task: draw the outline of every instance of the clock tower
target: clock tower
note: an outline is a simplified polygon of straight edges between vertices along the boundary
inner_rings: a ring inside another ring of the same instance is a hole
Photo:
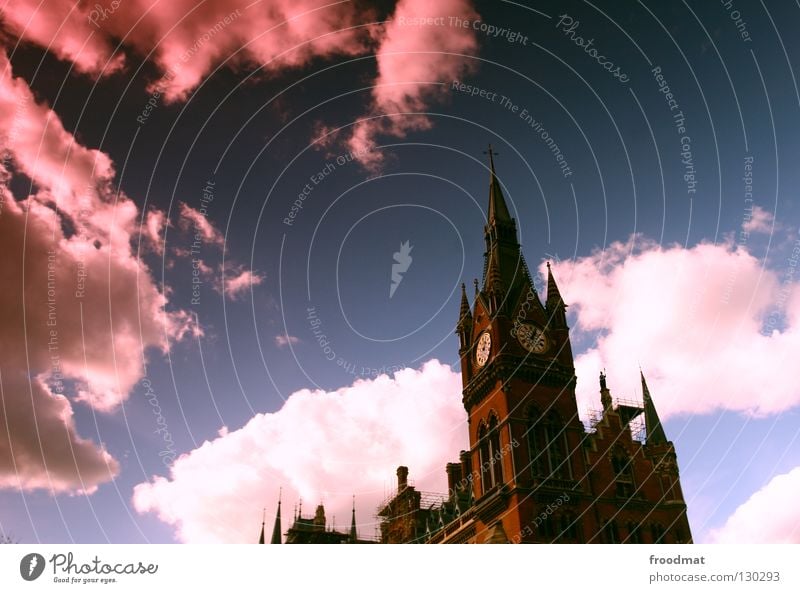
[[[578,415],[575,397],[575,375],[564,303],[548,264],[547,295],[543,304],[533,282],[519,244],[515,219],[511,217],[496,172],[490,147],[490,179],[487,223],[484,229],[485,245],[483,282],[476,294],[471,311],[463,285],[461,312],[458,328],[463,387],[463,402],[468,414],[470,481],[478,517],[488,525],[501,522],[505,534],[520,533],[538,514],[533,492],[548,492],[553,499],[575,488],[577,477],[586,473],[583,457],[569,452],[580,451],[584,430]],[[536,435],[535,447],[527,447],[530,435]]]
[[[575,393],[576,379],[565,304],[548,263],[544,302],[537,291],[519,245],[516,222],[510,215],[489,149],[490,181],[482,284],[475,280],[475,295],[471,306],[463,283],[457,331],[462,379],[462,401],[466,410],[470,448],[447,466],[448,495],[420,492],[408,480],[408,467],[398,467],[398,491],[379,507],[383,543],[692,543],[683,496],[675,448],[665,435],[652,397],[642,374],[642,402],[613,399],[604,374],[600,376],[599,402],[603,408],[584,422],[579,418]]]

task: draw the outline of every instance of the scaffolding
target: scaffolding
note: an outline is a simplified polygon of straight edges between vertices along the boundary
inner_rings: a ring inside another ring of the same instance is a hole
[[[647,435],[643,404],[639,401],[621,398],[614,398],[613,408],[619,414],[623,424],[628,426],[633,440],[644,443]],[[597,426],[602,420],[604,415],[604,411],[600,409],[588,409],[588,424],[587,428],[588,432],[596,432]]]

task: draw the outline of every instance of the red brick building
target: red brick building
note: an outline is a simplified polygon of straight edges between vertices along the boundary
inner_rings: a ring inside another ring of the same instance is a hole
[[[614,402],[603,374],[600,378],[600,411],[595,416],[588,431],[579,417],[575,394],[576,378],[564,303],[548,263],[547,294],[542,304],[518,243],[516,221],[510,216],[489,152],[491,169],[483,281],[470,305],[463,284],[458,329],[463,386],[463,402],[467,412],[470,450],[461,452],[459,461],[447,464],[449,494],[439,497],[418,491],[408,482],[408,468],[398,467],[398,490],[379,510],[383,543],[626,543],[692,543],[681,487],[674,445],[666,438],[642,374],[643,402]]]

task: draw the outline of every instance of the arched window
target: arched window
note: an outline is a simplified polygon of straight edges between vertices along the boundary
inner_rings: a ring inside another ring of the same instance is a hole
[[[535,477],[545,477],[549,475],[549,460],[547,448],[547,440],[545,434],[545,422],[541,420],[538,410],[531,408],[528,413],[528,426],[527,433],[528,449],[531,473]]]
[[[615,476],[616,486],[616,496],[623,498],[630,498],[634,491],[634,485],[632,461],[625,450],[620,447],[616,447],[612,454],[612,465]]]
[[[496,416],[492,415],[489,422],[489,442],[490,464],[490,473],[493,486],[503,484],[503,474],[502,470],[503,460],[503,455],[500,443],[500,432],[498,420]]]
[[[568,457],[568,449],[564,427],[559,417],[554,411],[548,415],[545,430],[548,445],[550,465],[550,475],[558,479],[569,479],[571,475],[570,461]]]
[[[484,494],[494,487],[503,483],[502,460],[502,451],[500,445],[499,433],[500,433],[499,423],[496,415],[492,414],[489,420],[488,428],[483,422],[479,428],[479,455],[482,489]]]
[[[572,475],[565,429],[560,417],[554,412],[550,413],[543,419],[535,408],[531,408],[528,414],[528,446],[531,469],[532,474],[537,477],[552,477],[560,479],[570,479]]]
[[[489,470],[489,461],[490,457],[489,448],[489,444],[487,435],[488,431],[486,425],[482,422],[480,423],[478,434],[479,444],[478,448],[479,456],[479,465],[480,471],[482,492],[484,494],[490,490],[492,486]]]

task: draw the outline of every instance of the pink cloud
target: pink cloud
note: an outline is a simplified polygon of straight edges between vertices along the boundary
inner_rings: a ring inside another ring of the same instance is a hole
[[[228,269],[221,274],[222,282],[216,286],[217,290],[232,300],[236,300],[242,297],[254,286],[261,284],[265,278],[264,276],[246,269],[242,266],[235,266],[231,267],[229,263]]]
[[[378,76],[372,91],[371,104],[366,118],[357,122],[350,133],[348,147],[367,168],[373,170],[379,167],[383,160],[382,154],[374,149],[377,135],[388,135],[402,138],[410,131],[429,128],[432,124],[426,115],[390,115],[397,113],[426,111],[431,103],[447,94],[445,88],[455,79],[459,79],[472,69],[471,57],[478,50],[475,32],[472,28],[450,27],[449,17],[457,16],[472,21],[478,18],[469,0],[441,0],[434,3],[424,0],[400,0],[390,21],[376,36],[379,42],[377,54]],[[418,18],[440,19],[427,24],[419,24]],[[389,113],[390,117],[374,117]]]
[[[142,234],[147,248],[160,255],[164,253],[164,232],[169,223],[164,212],[157,209],[150,209],[146,214],[142,230]]]
[[[198,235],[204,242],[220,246],[224,245],[224,238],[218,229],[210,222],[205,214],[189,206],[185,203],[181,201],[179,210],[180,220],[179,224],[183,230],[189,231],[190,230]]]
[[[665,417],[683,413],[703,414],[722,409],[757,415],[777,413],[800,404],[800,376],[785,373],[786,366],[800,354],[800,293],[795,282],[782,283],[778,273],[761,267],[761,262],[743,249],[730,244],[662,247],[638,237],[579,259],[556,264],[555,271],[567,303],[577,315],[572,340],[597,338],[596,343],[576,358],[579,402],[583,410],[599,407],[596,378],[603,367],[608,369],[610,386],[617,397],[640,396],[638,365],[642,365],[659,412]]]
[[[286,334],[280,334],[275,336],[274,340],[276,345],[281,348],[290,345],[294,345],[300,343],[300,339],[298,337]]]
[[[246,0],[210,0],[200,3],[190,0],[181,0],[154,2],[150,0],[122,0],[114,10],[109,3],[98,3],[106,9],[98,12],[95,3],[76,3],[71,0],[20,0],[5,7],[7,26],[12,34],[47,48],[60,58],[73,62],[80,71],[96,75],[116,71],[124,65],[123,53],[111,54],[119,40],[142,56],[149,56],[166,76],[152,85],[161,87],[168,101],[182,100],[215,68],[224,62],[230,67],[237,68],[258,64],[267,72],[272,73],[309,64],[314,58],[362,54],[368,49],[368,28],[355,27],[360,22],[371,22],[370,12],[359,11],[353,2],[331,3],[324,0],[272,0],[254,3]]]
[[[175,529],[176,538],[185,542],[255,542],[262,507],[276,508],[278,488],[283,486],[284,528],[289,525],[288,505],[301,498],[308,504],[303,513],[308,514],[320,499],[324,501],[328,518],[335,514],[340,527],[348,521],[353,493],[356,497],[360,534],[373,536],[375,507],[396,484],[395,472],[397,465],[408,465],[417,486],[424,490],[446,491],[445,463],[457,459],[459,450],[467,447],[466,414],[461,403],[461,377],[434,359],[418,370],[406,369],[390,377],[383,375],[373,380],[361,380],[333,392],[301,390],[290,395],[279,412],[257,415],[236,431],[221,430],[219,437],[174,460],[169,477],[158,476],[134,487],[133,504],[140,513],[152,512]],[[209,483],[208,475],[217,478]]]
[[[193,331],[192,319],[183,311],[166,311],[167,297],[159,291],[148,268],[135,256],[131,240],[139,216],[134,202],[113,190],[114,165],[105,153],[82,146],[65,130],[58,116],[44,105],[37,103],[23,80],[13,78],[6,56],[0,53],[0,129],[14,129],[14,139],[5,138],[2,147],[16,171],[24,172],[32,181],[35,193],[17,202],[7,187],[13,175],[0,164],[0,272],[6,280],[6,289],[0,292],[0,360],[6,409],[0,412],[0,424],[15,423],[7,438],[0,442],[0,487],[49,488],[58,491],[91,491],[119,470],[103,446],[78,436],[72,420],[72,401],[79,401],[101,411],[110,412],[125,399],[144,373],[145,354],[150,348],[165,352],[173,341]]]
[[[94,7],[88,3],[79,3],[72,0],[50,0],[43,2],[36,0],[17,0],[13,3],[7,3],[3,8],[3,21],[11,34],[46,48],[59,58],[74,63],[79,72],[97,74],[105,69],[106,73],[115,71],[122,67],[125,58],[120,54],[113,55],[113,46],[107,33],[99,27],[91,24],[89,17]]]
[[[742,228],[745,232],[754,233],[769,234],[773,231],[774,217],[772,213],[758,206],[754,206],[750,214],[743,223]]]
[[[711,532],[710,539],[712,543],[800,543],[800,506],[796,503],[800,497],[800,467],[796,467],[788,473],[776,476],[766,485],[755,493],[730,516],[722,527]]]

